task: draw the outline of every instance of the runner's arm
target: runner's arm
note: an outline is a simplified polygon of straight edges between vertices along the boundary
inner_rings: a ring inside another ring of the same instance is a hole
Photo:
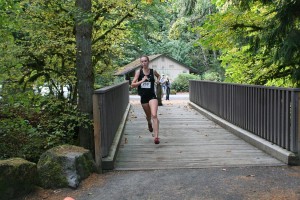
[[[132,88],[136,88],[137,87],[147,79],[147,76],[144,76],[142,80],[138,81],[138,78],[140,74],[140,71],[137,71],[135,74],[134,78],[131,85]]]

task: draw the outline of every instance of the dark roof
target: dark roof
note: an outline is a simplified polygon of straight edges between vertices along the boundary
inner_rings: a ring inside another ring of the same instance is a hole
[[[124,66],[118,70],[115,74],[115,75],[119,76],[124,75],[136,70],[137,68],[141,67],[140,58],[139,58]],[[163,54],[158,54],[154,55],[148,56],[150,61],[154,60],[161,56],[164,56],[176,62],[181,64],[183,66],[191,70],[192,71],[197,73],[198,72],[197,70],[186,65],[178,61],[173,58]]]

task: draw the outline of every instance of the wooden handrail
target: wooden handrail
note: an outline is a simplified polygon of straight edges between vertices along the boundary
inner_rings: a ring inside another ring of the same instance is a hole
[[[299,103],[300,97],[300,88],[286,88],[248,85],[224,83],[207,81],[200,81],[192,80],[190,83],[190,101],[203,108],[231,123],[285,149],[300,155],[300,107]]]
[[[95,91],[93,97],[93,106],[94,128],[95,152],[95,160],[98,167],[101,172],[102,166],[102,158],[107,156],[110,148],[114,139],[115,135],[120,124],[124,114],[129,103],[129,85],[128,80],[124,82],[116,85],[106,87]]]

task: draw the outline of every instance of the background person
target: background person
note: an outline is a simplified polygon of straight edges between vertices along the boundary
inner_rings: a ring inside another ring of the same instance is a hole
[[[167,76],[165,84],[166,86],[166,100],[169,100],[170,91],[171,85],[169,78]]]
[[[162,88],[162,92],[161,96],[162,94],[161,98],[163,98],[163,97],[166,92],[166,87],[165,83],[166,81],[165,76],[163,73],[162,76],[159,82],[160,82]]]

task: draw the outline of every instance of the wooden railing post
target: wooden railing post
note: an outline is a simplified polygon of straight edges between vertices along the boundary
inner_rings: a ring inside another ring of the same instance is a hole
[[[101,143],[101,138],[100,119],[100,98],[99,98],[100,96],[96,94],[94,94],[93,97],[93,115],[94,133],[95,152],[95,160],[97,167],[99,173],[102,173],[102,162]]]
[[[296,92],[297,99],[296,97],[297,103],[296,101],[297,105],[296,120],[296,130],[297,148],[298,158],[300,161],[300,92]]]
[[[162,97],[163,93],[162,95],[163,90],[162,92],[162,87],[160,83],[159,82],[156,86],[156,91],[157,89],[156,93],[157,92],[158,105],[160,106],[164,105],[162,103]]]

